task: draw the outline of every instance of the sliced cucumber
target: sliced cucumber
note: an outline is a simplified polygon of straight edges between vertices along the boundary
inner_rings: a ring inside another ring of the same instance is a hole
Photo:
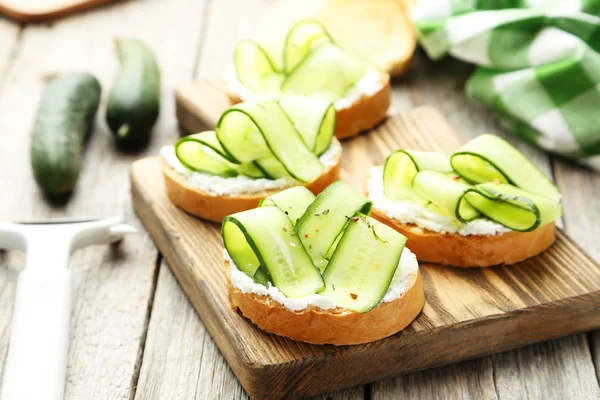
[[[269,206],[275,206],[285,213],[291,221],[294,226],[297,221],[305,212],[308,207],[315,199],[315,195],[304,186],[298,186],[280,192],[261,200],[258,207]]]
[[[180,162],[188,168],[194,171],[225,177],[233,177],[241,174],[253,178],[262,178],[267,176],[253,163],[233,164],[227,154],[218,141],[214,131],[206,131],[204,132],[195,134],[181,138],[175,145],[175,149],[176,155]]]
[[[321,271],[325,270],[328,261],[326,257],[332,246],[347,224],[358,211],[369,215],[373,204],[343,181],[336,181],[319,194],[315,200],[297,222],[296,229],[304,246],[314,263]]]
[[[323,44],[312,51],[290,71],[281,86],[281,93],[289,95],[296,95],[320,98],[329,102],[333,102],[340,98],[344,97],[345,93],[361,79],[367,71],[367,65],[359,59],[351,55],[334,44]]]
[[[444,172],[451,172],[452,170],[449,157],[443,154],[428,152],[401,150],[393,152],[386,160],[383,175],[384,189],[384,193],[389,200],[400,200],[407,201],[423,205],[428,201],[413,190],[413,181],[418,171],[429,170]]]
[[[395,273],[407,239],[391,228],[373,219],[362,214],[358,215],[351,221],[339,243],[323,276],[326,287],[320,294],[334,300],[337,305],[344,308],[364,313],[378,305],[387,292]]]
[[[315,154],[320,155],[328,149],[335,131],[336,117],[335,107],[331,103],[298,96],[284,96],[279,100],[279,104],[292,121],[308,147],[313,150]]]
[[[413,182],[413,187],[415,192],[432,203],[445,214],[458,219],[464,222],[473,220],[480,216],[479,212],[475,209],[466,201],[460,201],[465,191],[472,187],[465,183],[456,175],[453,176],[445,173],[429,170],[425,170],[417,173]]]
[[[255,160],[254,163],[265,175],[272,179],[277,179],[285,177],[289,177],[289,173],[283,165],[277,158],[273,157],[268,157],[257,160]]]
[[[480,183],[497,181],[511,184],[532,193],[547,197],[556,201],[560,200],[561,194],[557,187],[536,167],[520,152],[503,139],[493,135],[485,134],[470,141],[457,152],[452,155],[451,160],[452,167],[465,179],[474,183]]]
[[[192,140],[181,140],[176,143],[175,148],[176,156],[184,166],[193,171],[224,177],[233,177],[239,175],[235,167],[224,159],[219,160],[217,154],[209,155],[206,147]]]
[[[217,123],[217,137],[225,150],[236,162],[249,162],[266,158],[272,155],[280,161],[291,176],[301,182],[312,182],[322,174],[324,167],[317,156],[307,147],[287,115],[277,103],[272,101],[257,103],[251,102],[238,104],[225,112]]]
[[[546,197],[536,195],[510,185],[501,183],[485,183],[466,190],[460,201],[465,200],[472,206],[489,219],[499,223],[510,229],[517,231],[530,231],[555,220],[562,216],[562,208],[559,203]]]
[[[258,268],[262,268],[264,275],[268,276],[270,281],[287,297],[303,297],[315,293],[324,287],[322,276],[314,265],[298,237],[290,220],[285,213],[276,207],[262,207],[227,216],[224,220],[222,227],[222,234],[225,246],[229,254],[240,270],[255,278]],[[264,280],[263,274],[259,272],[257,278]]]
[[[316,21],[312,20],[303,20],[294,24],[287,35],[284,46],[284,70],[288,73],[313,49],[321,44],[333,42],[333,40],[323,25]]]
[[[278,73],[273,62],[265,50],[257,43],[251,40],[243,40],[237,44],[234,55],[234,62],[238,79],[242,84],[255,93],[273,92],[277,92],[283,80],[283,75]]]

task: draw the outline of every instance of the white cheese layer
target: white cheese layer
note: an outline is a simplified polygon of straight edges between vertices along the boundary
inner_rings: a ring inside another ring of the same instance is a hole
[[[424,229],[442,233],[456,233],[462,236],[477,235],[495,235],[510,232],[511,230],[493,221],[483,218],[479,219],[463,224],[451,217],[439,214],[419,205],[408,203],[404,203],[390,200],[384,195],[383,180],[383,167],[374,167],[369,171],[370,175],[367,182],[367,196],[373,203],[375,207],[389,217],[406,224],[414,224]]]
[[[324,310],[337,308],[336,302],[324,296],[318,294],[314,294],[300,298],[288,298],[275,287],[269,284],[269,288],[261,284],[254,282],[254,280],[238,269],[236,265],[224,248],[223,253],[224,257],[230,264],[231,281],[234,287],[245,293],[250,293],[268,297],[273,300],[281,304],[291,311],[298,311],[303,310],[310,306],[318,307]],[[418,271],[418,263],[416,257],[409,249],[405,247],[401,255],[400,261],[394,276],[386,294],[381,301],[383,303],[391,302],[401,297],[413,284],[416,278]]]
[[[290,177],[284,177],[274,180],[264,178],[254,179],[243,175],[239,175],[235,177],[222,177],[193,171],[184,166],[178,159],[173,145],[161,147],[160,154],[167,164],[173,168],[178,173],[184,176],[193,185],[204,192],[217,196],[257,192],[268,190],[283,189],[301,184]],[[342,149],[338,141],[332,141],[330,146],[319,158],[325,169],[330,168],[336,164],[339,153]]]
[[[381,72],[374,68],[368,70],[364,76],[352,87],[346,92],[345,96],[334,103],[335,110],[340,110],[349,108],[363,97],[367,96],[371,96],[378,92],[383,87],[383,83],[381,79]],[[254,93],[246,87],[238,80],[234,65],[229,65],[226,70],[224,77],[229,91],[237,95],[243,101],[266,99],[272,98],[274,95],[262,95]]]

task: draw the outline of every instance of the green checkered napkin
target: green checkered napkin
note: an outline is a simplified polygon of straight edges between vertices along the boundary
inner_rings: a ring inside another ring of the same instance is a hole
[[[600,0],[564,0],[560,1],[532,0],[421,0],[414,9],[413,15],[421,44],[431,58],[438,59],[447,54],[479,66],[467,83],[466,91],[468,95],[489,105],[495,110],[503,126],[520,137],[547,150],[587,163],[600,170]]]

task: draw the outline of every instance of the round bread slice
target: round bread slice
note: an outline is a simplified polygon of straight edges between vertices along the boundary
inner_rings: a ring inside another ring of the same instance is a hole
[[[248,293],[244,293],[232,285],[230,277],[230,266],[229,261],[225,259],[224,264],[227,277],[230,301],[234,311],[239,311],[261,329],[270,333],[313,344],[353,345],[371,342],[393,335],[408,326],[422,310],[425,301],[423,283],[419,270],[411,276],[412,280],[406,291],[398,298],[390,302],[380,304],[366,313],[361,313],[339,308],[331,310],[325,310],[312,306],[300,311],[291,311],[269,297]]]
[[[551,246],[555,240],[556,234],[556,227],[554,221],[529,232],[519,232],[513,231],[497,235],[472,235],[464,236],[457,234],[436,232],[421,228],[413,224],[405,224],[389,217],[375,206],[372,212],[371,216],[396,230],[408,238],[407,244],[420,261],[429,262],[458,267],[487,267],[502,264],[514,264],[539,254]]]
[[[335,136],[339,139],[349,138],[355,136],[364,131],[372,129],[385,119],[391,100],[391,87],[389,73],[381,72],[381,88],[373,94],[362,96],[348,107],[336,109],[336,119]],[[226,88],[226,92],[233,104],[239,103],[242,101],[237,94]]]
[[[172,203],[189,213],[209,221],[221,222],[225,216],[257,207],[260,200],[285,189],[275,189],[228,195],[217,195],[203,191],[189,182],[185,176],[175,171],[161,156],[160,163],[162,168],[167,194]],[[335,164],[328,167],[314,182],[304,185],[315,194],[319,193],[333,182],[339,179],[342,150],[337,153]],[[338,141],[337,145],[341,146]]]
[[[300,19],[315,19],[325,26],[337,43],[360,54],[394,77],[400,76],[406,69],[413,56],[417,42],[414,27],[410,17],[412,7],[417,0],[302,0],[279,0],[263,13],[256,26],[255,36],[261,42],[267,43],[274,38],[285,38],[290,28]]]

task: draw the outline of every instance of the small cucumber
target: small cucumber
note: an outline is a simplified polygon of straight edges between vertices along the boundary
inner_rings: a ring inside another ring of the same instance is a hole
[[[34,176],[38,184],[45,194],[49,196],[54,196],[71,192],[76,183],[80,169],[84,142],[93,125],[95,115],[99,104],[101,89],[100,85],[96,78],[86,73],[70,73],[58,77],[52,80],[46,88],[38,109],[32,135],[31,159]]]
[[[121,66],[121,70],[114,86],[110,92],[107,107],[106,120],[115,137],[118,146],[127,149],[144,147],[149,141],[151,134],[151,130],[159,115],[160,97],[160,74],[159,69],[151,50],[141,41],[137,39],[128,38],[117,40],[118,53]]]

